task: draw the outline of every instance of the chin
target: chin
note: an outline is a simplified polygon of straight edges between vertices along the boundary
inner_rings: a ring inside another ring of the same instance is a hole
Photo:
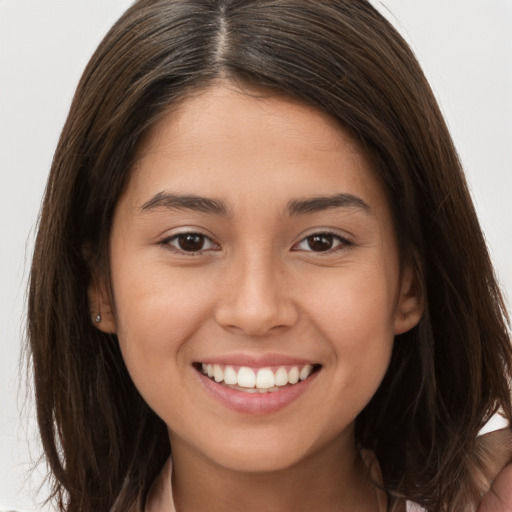
[[[298,464],[304,456],[293,449],[293,453],[287,453],[287,450],[277,449],[246,449],[242,452],[236,451],[232,451],[227,448],[217,459],[215,462],[227,469],[239,473],[268,473],[284,471]]]
[[[266,473],[283,471],[298,465],[314,454],[321,452],[331,443],[321,441],[315,436],[308,440],[306,434],[296,431],[290,435],[289,429],[284,436],[282,431],[273,433],[271,429],[267,429],[263,432],[255,432],[248,429],[240,435],[234,435],[215,444],[219,449],[209,450],[211,460],[218,465],[230,470],[242,473]]]

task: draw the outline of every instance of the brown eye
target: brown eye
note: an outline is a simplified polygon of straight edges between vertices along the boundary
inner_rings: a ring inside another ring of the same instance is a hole
[[[178,247],[183,251],[188,252],[196,252],[200,251],[204,248],[205,242],[205,237],[202,235],[194,233],[186,233],[188,234],[178,235],[177,240]]]
[[[329,234],[316,234],[306,238],[307,243],[310,249],[315,252],[321,252],[328,251],[333,248],[334,242],[334,236]]]
[[[218,250],[221,248],[207,236],[200,233],[190,232],[181,233],[165,239],[161,243],[168,248],[179,253],[200,253],[201,251]]]
[[[348,248],[353,245],[350,241],[343,237],[334,233],[324,232],[318,232],[304,238],[291,249],[294,251],[299,251],[319,253],[334,253],[341,249]]]

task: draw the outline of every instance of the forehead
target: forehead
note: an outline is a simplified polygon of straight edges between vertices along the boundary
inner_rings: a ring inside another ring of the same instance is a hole
[[[355,152],[360,150],[356,143],[345,135],[339,125],[332,117],[310,106],[284,95],[263,89],[245,87],[242,89],[228,81],[223,81],[194,93],[169,109],[166,116],[150,130],[140,147],[138,153],[139,158],[143,158],[148,152],[158,148],[170,147],[176,135],[187,135],[191,139],[204,140],[213,136],[233,138],[232,128],[236,127],[238,131],[243,131],[246,138],[256,144],[261,140],[263,135],[270,136],[282,135],[281,128],[287,124],[287,136],[311,148],[328,151],[341,146],[351,149]],[[262,124],[266,128],[265,132],[261,132]]]
[[[372,202],[381,202],[383,191],[369,160],[356,142],[345,133],[334,119],[318,110],[289,98],[259,90],[247,89],[241,90],[230,84],[223,83],[197,93],[170,109],[148,134],[139,148],[129,189],[137,193],[139,205],[156,194],[165,191],[199,194],[221,199],[227,196],[227,204],[232,200],[242,205],[258,198],[272,206],[288,204],[291,199],[356,191]]]

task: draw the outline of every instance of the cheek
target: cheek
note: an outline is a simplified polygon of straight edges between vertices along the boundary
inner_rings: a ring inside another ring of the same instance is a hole
[[[358,344],[369,344],[381,337],[393,338],[395,307],[398,278],[391,274],[385,266],[376,261],[374,264],[362,266],[355,270],[347,268],[334,269],[321,276],[317,274],[311,283],[303,283],[303,290],[299,292],[307,299],[306,307],[319,330],[324,331],[327,337],[337,346],[336,340],[340,339],[340,348],[351,340]]]
[[[309,302],[306,306],[316,330],[320,333],[331,351],[332,356],[330,360],[335,374],[335,389],[352,402],[356,414],[365,406],[377,389],[388,368],[394,341],[394,304],[396,300],[396,281],[378,262],[355,272],[344,272],[341,268],[335,276],[327,277],[314,288],[322,291],[318,295],[310,294]]]
[[[192,282],[177,271],[160,272],[149,268],[142,272],[132,273],[122,271],[126,268],[120,267],[118,272],[113,277],[113,283],[118,337],[123,357],[134,382],[141,392],[157,379],[165,380],[159,385],[171,385],[178,378],[178,372],[190,364],[187,342],[203,324],[209,309],[209,294],[204,289],[199,294],[196,280]],[[169,369],[170,363],[174,368]]]

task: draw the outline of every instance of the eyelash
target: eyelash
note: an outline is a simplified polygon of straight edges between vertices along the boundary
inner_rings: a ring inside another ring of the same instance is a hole
[[[179,254],[190,256],[201,255],[205,251],[220,250],[220,245],[208,236],[200,232],[188,231],[173,235],[162,240],[159,244],[167,249]],[[343,249],[349,249],[354,243],[334,232],[328,231],[318,231],[311,234],[301,239],[298,243],[293,246],[291,250],[295,252],[301,251],[314,253],[320,255],[328,255]],[[206,248],[202,247],[198,250],[192,251],[185,250],[178,245],[181,237],[199,237],[204,244],[206,243],[211,246]],[[332,238],[332,246],[325,250],[314,251],[309,245],[310,250],[301,249],[300,245],[305,243],[310,244],[314,237],[319,238]],[[176,245],[172,244],[176,241]]]
[[[329,255],[343,249],[347,249],[353,246],[353,242],[335,232],[329,231],[325,231],[314,232],[303,238],[296,244],[292,248],[293,251],[297,251],[302,250],[298,247],[302,244],[307,243],[312,239],[316,237],[320,238],[323,237],[327,237],[332,238],[333,242],[333,247],[331,247],[327,250],[323,251],[318,251],[310,250],[304,252],[309,252],[314,253],[320,255]],[[334,245],[336,240],[339,244]]]
[[[208,242],[214,248],[213,250],[220,250],[220,245],[216,242],[206,235],[199,232],[189,231],[175,234],[162,240],[159,244],[163,246],[167,249],[173,252],[189,256],[200,255],[205,251],[212,250],[211,247],[206,249],[202,248],[198,250],[194,251],[188,251],[184,250],[178,246],[171,245],[175,242],[179,243],[180,237],[200,237],[203,242]]]

